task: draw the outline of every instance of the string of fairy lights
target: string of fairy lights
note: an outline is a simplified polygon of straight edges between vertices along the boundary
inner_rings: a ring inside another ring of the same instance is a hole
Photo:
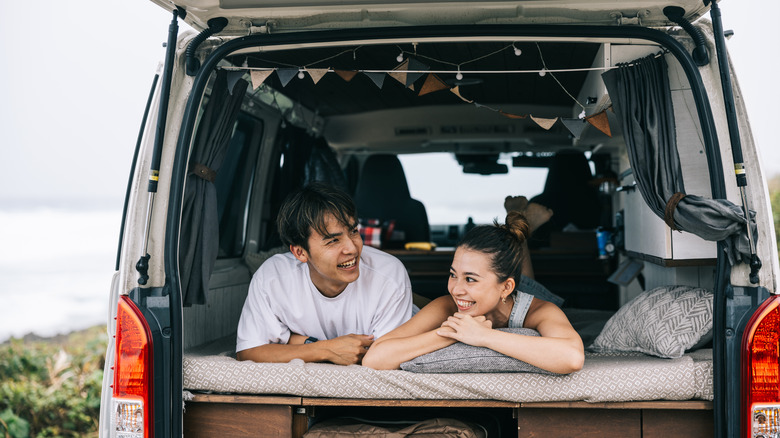
[[[387,77],[394,79],[421,96],[426,94],[448,90],[464,102],[492,111],[512,119],[522,119],[529,118],[545,130],[550,130],[559,120],[568,129],[575,138],[579,138],[588,123],[606,135],[611,137],[611,131],[606,111],[611,110],[611,106],[593,114],[586,116],[586,106],[570,93],[557,77],[555,73],[594,71],[605,71],[616,67],[587,67],[560,69],[549,68],[546,62],[540,45],[535,43],[541,63],[541,69],[508,70],[467,69],[468,65],[509,50],[516,56],[522,56],[524,52],[513,42],[496,50],[459,63],[438,59],[417,52],[418,44],[413,42],[413,51],[406,50],[397,45],[399,53],[395,60],[400,63],[392,69],[340,69],[329,67],[317,67],[351,52],[354,61],[357,57],[357,52],[365,46],[358,46],[303,65],[296,65],[256,58],[255,62],[278,65],[274,67],[250,67],[246,58],[242,66],[220,66],[231,73],[228,78],[230,88],[240,78],[249,73],[253,89],[257,90],[274,73],[284,88],[296,77],[303,80],[308,75],[315,85],[327,74],[335,74],[345,81],[350,83],[359,73],[367,76],[378,88],[382,88]],[[458,83],[468,75],[501,74],[537,74],[543,77],[549,75],[582,111],[577,118],[557,117],[539,117],[532,114],[516,114],[474,101],[463,94],[459,85],[449,85],[438,75],[452,74]],[[423,60],[450,67],[443,69],[431,69]],[[416,91],[414,85],[422,76],[426,76],[421,87]],[[662,56],[662,52],[655,56]]]

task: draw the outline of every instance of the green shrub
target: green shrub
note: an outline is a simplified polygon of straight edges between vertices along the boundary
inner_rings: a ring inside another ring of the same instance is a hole
[[[770,200],[772,209],[775,229],[775,234],[778,250],[778,257],[780,257],[780,176],[776,176],[770,180],[769,185]]]
[[[103,328],[94,328],[89,330],[73,334],[64,342],[48,342],[44,341],[26,342],[14,339],[0,347],[0,437],[90,437],[97,436],[104,357],[106,345],[106,335]]]

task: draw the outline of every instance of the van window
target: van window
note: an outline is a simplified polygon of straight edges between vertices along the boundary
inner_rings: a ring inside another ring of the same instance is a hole
[[[237,121],[222,165],[215,182],[217,194],[219,227],[219,258],[229,258],[242,256],[246,241],[246,233],[250,194],[255,175],[256,156],[258,151],[263,130],[263,125],[261,121],[251,116],[242,114]]]
[[[487,175],[464,173],[454,154],[444,153],[398,155],[402,163],[412,197],[422,202],[425,206],[430,225],[466,224],[470,216],[476,224],[492,223],[495,218],[502,222],[506,216],[503,206],[505,197],[523,195],[529,199],[542,192],[547,174],[547,167],[513,167],[512,159],[516,154],[499,154],[498,163],[507,165],[508,173]]]

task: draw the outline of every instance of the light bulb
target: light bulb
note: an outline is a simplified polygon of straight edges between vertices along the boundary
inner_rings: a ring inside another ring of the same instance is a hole
[[[303,70],[299,71],[297,77],[300,79],[304,79],[305,75]]]
[[[539,76],[543,77],[545,76],[547,72],[546,73],[546,69],[543,69],[539,71]]]
[[[586,112],[584,108],[581,113],[580,113],[578,117],[580,118],[578,119],[585,119],[586,115]]]
[[[396,58],[396,59],[398,62],[402,62],[404,59],[403,55],[404,55],[402,51]]]
[[[517,49],[515,46],[514,51],[515,56],[521,56],[522,52],[522,50],[518,48]]]
[[[455,77],[457,81],[458,80],[459,81],[463,79],[463,74],[462,74],[459,69]]]

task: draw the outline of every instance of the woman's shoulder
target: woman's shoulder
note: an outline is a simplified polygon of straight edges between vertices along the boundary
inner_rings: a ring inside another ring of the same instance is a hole
[[[528,309],[525,320],[524,327],[531,328],[536,328],[540,324],[546,321],[559,321],[564,320],[568,322],[568,320],[562,310],[554,304],[534,297]]]

